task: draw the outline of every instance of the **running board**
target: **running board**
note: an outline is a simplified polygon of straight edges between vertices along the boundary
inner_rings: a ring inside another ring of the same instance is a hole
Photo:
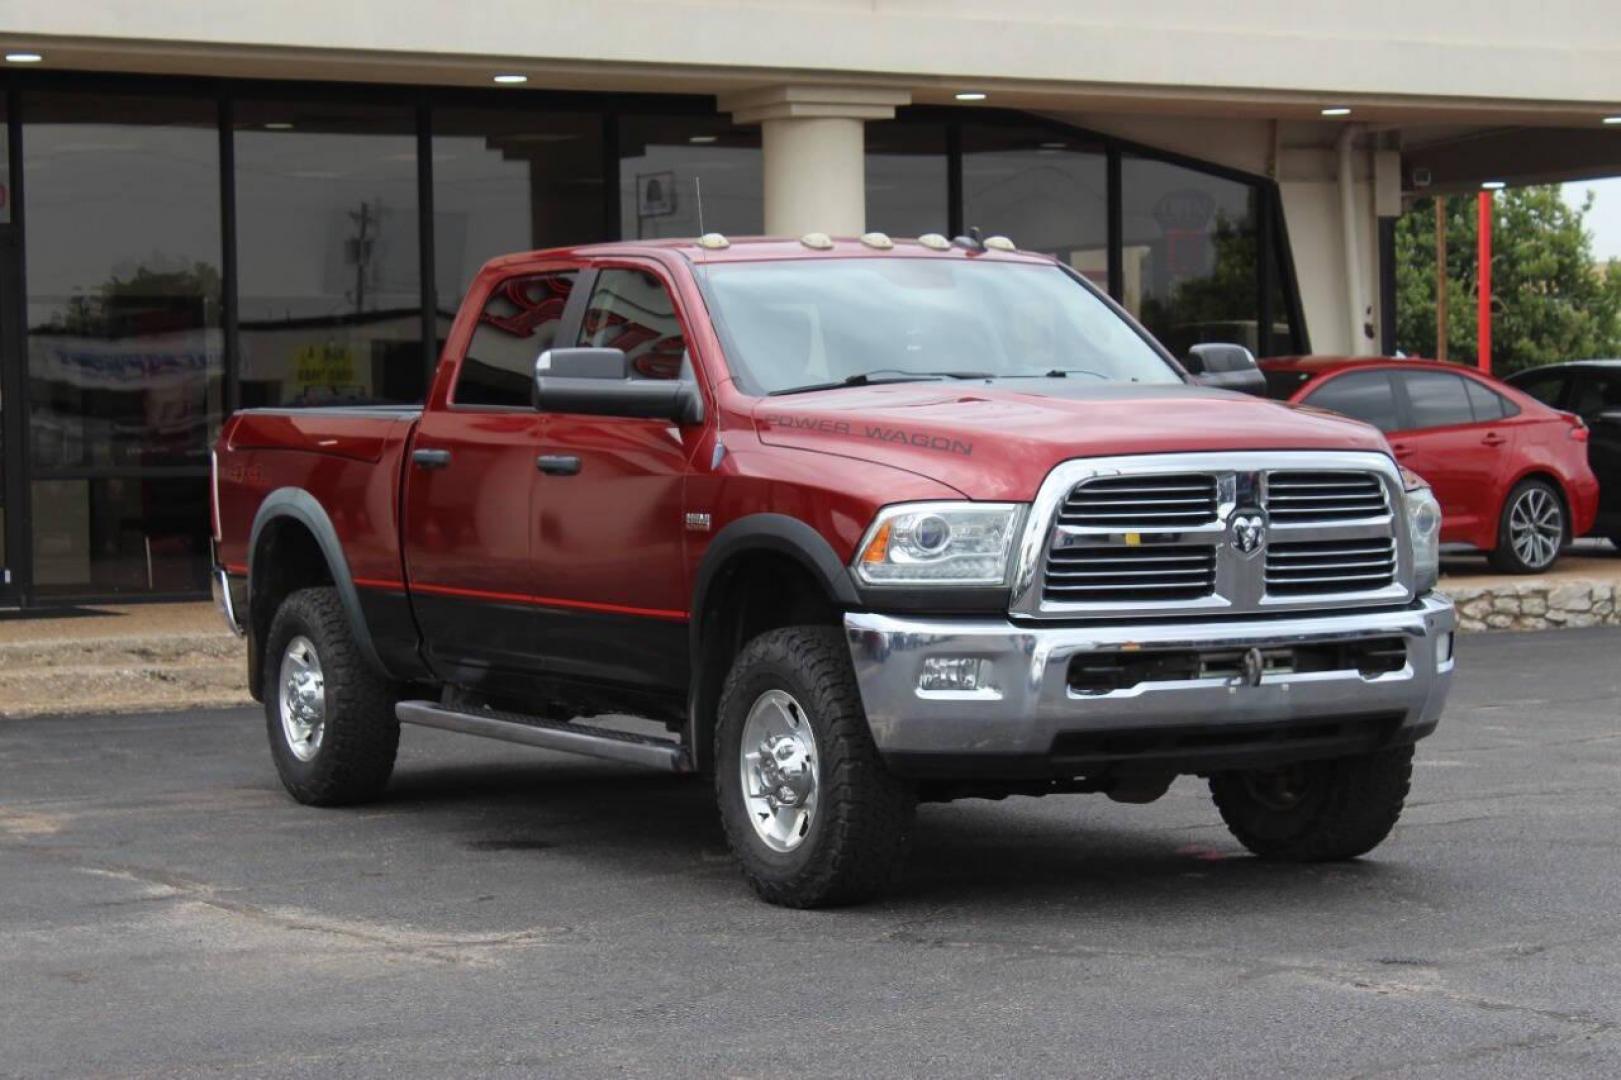
[[[421,700],[400,702],[395,708],[398,721],[543,748],[626,762],[671,772],[689,772],[690,765],[679,743],[674,740],[593,728],[521,714],[484,709],[459,708]]]

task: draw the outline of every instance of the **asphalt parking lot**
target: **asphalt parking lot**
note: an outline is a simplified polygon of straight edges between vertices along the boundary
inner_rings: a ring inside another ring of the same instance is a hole
[[[0,1074],[385,1076],[500,1075],[908,1076],[971,1075],[1617,1075],[1621,1059],[1621,630],[1467,638],[1452,707],[1438,735],[1422,745],[1410,807],[1394,838],[1364,862],[1326,867],[1271,866],[1247,857],[1223,829],[1201,783],[1185,779],[1151,807],[1119,806],[1096,796],[924,806],[916,851],[892,900],[861,909],[806,913],[772,909],[752,899],[729,862],[706,788],[697,782],[409,728],[389,799],[365,810],[319,811],[293,805],[274,780],[259,714],[248,710],[0,722]]]

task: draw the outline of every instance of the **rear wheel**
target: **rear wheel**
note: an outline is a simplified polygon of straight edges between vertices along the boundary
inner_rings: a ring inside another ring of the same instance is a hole
[[[312,805],[340,805],[365,801],[381,793],[391,775],[399,738],[399,725],[393,711],[396,695],[392,685],[370,666],[355,643],[346,612],[334,587],[302,589],[289,595],[274,615],[266,642],[263,696],[272,755],[284,787],[298,801]]]
[[[912,786],[888,774],[871,739],[843,636],[836,628],[809,626],[768,631],[744,646],[726,679],[718,708],[716,786],[723,828],[747,880],[761,898],[778,905],[804,908],[862,901],[882,893],[900,864],[909,841],[916,801]]]
[[[1237,771],[1218,774],[1210,779],[1210,789],[1228,829],[1248,850],[1264,858],[1298,863],[1351,859],[1369,852],[1386,838],[1400,816],[1409,788],[1413,747],[1405,746],[1352,757],[1297,764],[1278,769]]]
[[[1506,573],[1525,574],[1543,571],[1553,564],[1566,540],[1568,528],[1563,502],[1558,491],[1546,481],[1532,477],[1515,486],[1504,503],[1500,518],[1496,548],[1487,557],[1494,568]]]

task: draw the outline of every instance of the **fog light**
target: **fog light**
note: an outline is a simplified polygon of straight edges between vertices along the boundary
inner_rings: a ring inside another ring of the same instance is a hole
[[[981,658],[967,657],[926,657],[923,662],[918,681],[918,690],[928,692],[948,691],[971,692],[985,688],[988,674],[985,661]]]
[[[1454,632],[1447,632],[1437,635],[1435,642],[1435,659],[1437,668],[1453,660],[1454,640]]]

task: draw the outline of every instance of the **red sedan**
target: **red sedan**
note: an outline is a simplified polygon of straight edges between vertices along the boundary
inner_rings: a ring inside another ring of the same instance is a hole
[[[1588,464],[1588,430],[1578,417],[1551,408],[1503,382],[1456,364],[1410,359],[1309,356],[1261,360],[1271,398],[1323,409],[1368,422],[1387,434],[1396,459],[1430,483],[1443,509],[1442,543],[1467,545],[1487,553],[1492,566],[1504,572],[1532,573],[1551,566],[1565,542],[1592,529],[1597,510],[1598,484]]]

